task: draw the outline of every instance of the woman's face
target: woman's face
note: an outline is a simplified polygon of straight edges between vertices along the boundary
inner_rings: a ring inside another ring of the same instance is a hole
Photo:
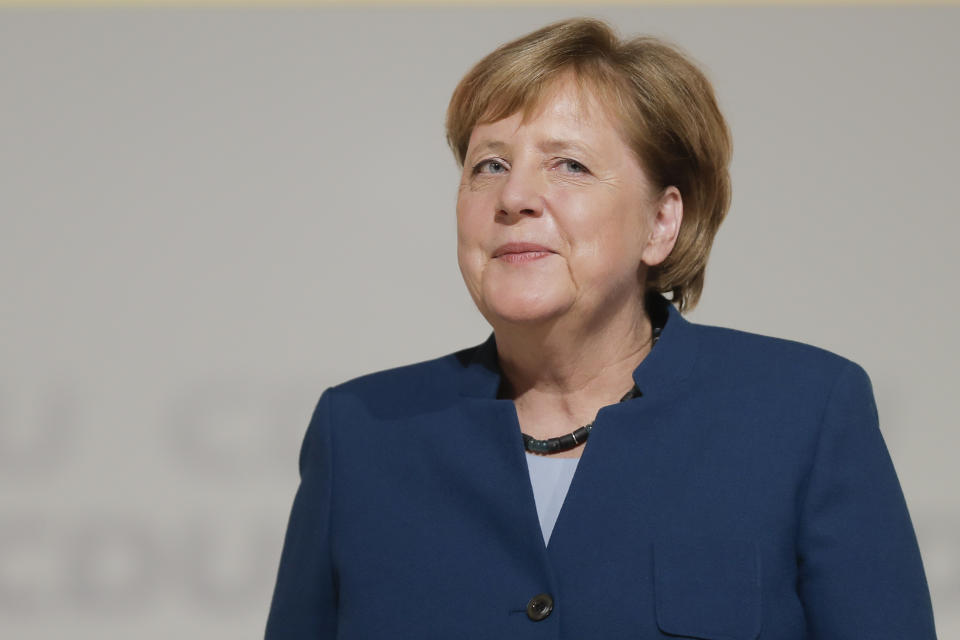
[[[459,265],[468,290],[484,317],[496,328],[504,322],[533,323],[565,317],[592,324],[628,304],[640,305],[646,268],[662,261],[673,247],[683,211],[679,193],[674,187],[654,194],[637,158],[621,137],[612,118],[589,91],[580,91],[572,77],[558,82],[552,94],[524,123],[522,112],[473,129],[466,154],[457,205]]]

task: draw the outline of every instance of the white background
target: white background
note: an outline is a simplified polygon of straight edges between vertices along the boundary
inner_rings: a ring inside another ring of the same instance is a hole
[[[960,11],[952,8],[633,8],[608,9],[60,9],[0,11],[0,632],[4,638],[258,638],[262,634],[296,477],[296,452],[321,389],[361,373],[433,357],[481,342],[490,332],[463,287],[456,265],[454,203],[458,173],[443,140],[443,117],[450,92],[468,67],[496,45],[560,17],[587,13],[610,19],[624,34],[649,33],[673,39],[704,65],[734,132],[734,205],[716,241],[703,300],[690,319],[810,342],[853,358],[872,375],[884,432],[914,517],[943,639],[960,635],[960,504],[956,458],[957,332],[960,214],[957,199],[960,96]]]

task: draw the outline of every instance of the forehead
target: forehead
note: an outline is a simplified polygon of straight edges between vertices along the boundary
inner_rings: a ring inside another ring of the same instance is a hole
[[[587,82],[580,81],[571,74],[567,74],[550,84],[536,96],[536,101],[499,120],[481,119],[471,133],[469,145],[472,149],[479,144],[489,143],[491,140],[505,142],[521,133],[532,134],[572,136],[597,142],[623,141],[618,118],[604,106],[596,88]]]

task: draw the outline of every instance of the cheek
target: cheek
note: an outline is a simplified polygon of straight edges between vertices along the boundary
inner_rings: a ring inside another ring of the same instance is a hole
[[[458,214],[457,221],[457,232],[458,254],[463,259],[476,250],[477,246],[481,245],[482,233],[475,220],[469,216]]]
[[[457,257],[459,266],[464,278],[468,280],[477,278],[482,267],[484,231],[479,223],[479,218],[470,214],[470,212],[458,207],[457,214]]]
[[[490,209],[486,206],[485,199],[472,192],[467,191],[460,194],[457,201],[456,214],[458,241],[461,246],[468,246],[481,244],[486,240],[486,236],[490,231],[489,227],[491,221],[490,216],[484,214]]]
[[[639,264],[642,251],[643,223],[640,211],[621,202],[599,201],[586,202],[583,207],[571,207],[567,209],[571,214],[565,218],[565,232],[571,244],[573,257],[582,263],[584,268],[599,272],[621,271]]]

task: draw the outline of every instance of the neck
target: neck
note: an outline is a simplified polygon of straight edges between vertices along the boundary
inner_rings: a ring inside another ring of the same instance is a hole
[[[633,386],[632,373],[651,348],[651,324],[641,298],[623,306],[612,316],[590,323],[561,319],[539,325],[508,325],[495,327],[499,364],[504,377],[501,395],[515,400],[519,408],[557,416],[565,415],[575,422],[592,420],[598,408],[618,401]],[[559,430],[563,431],[567,424],[561,424]]]

